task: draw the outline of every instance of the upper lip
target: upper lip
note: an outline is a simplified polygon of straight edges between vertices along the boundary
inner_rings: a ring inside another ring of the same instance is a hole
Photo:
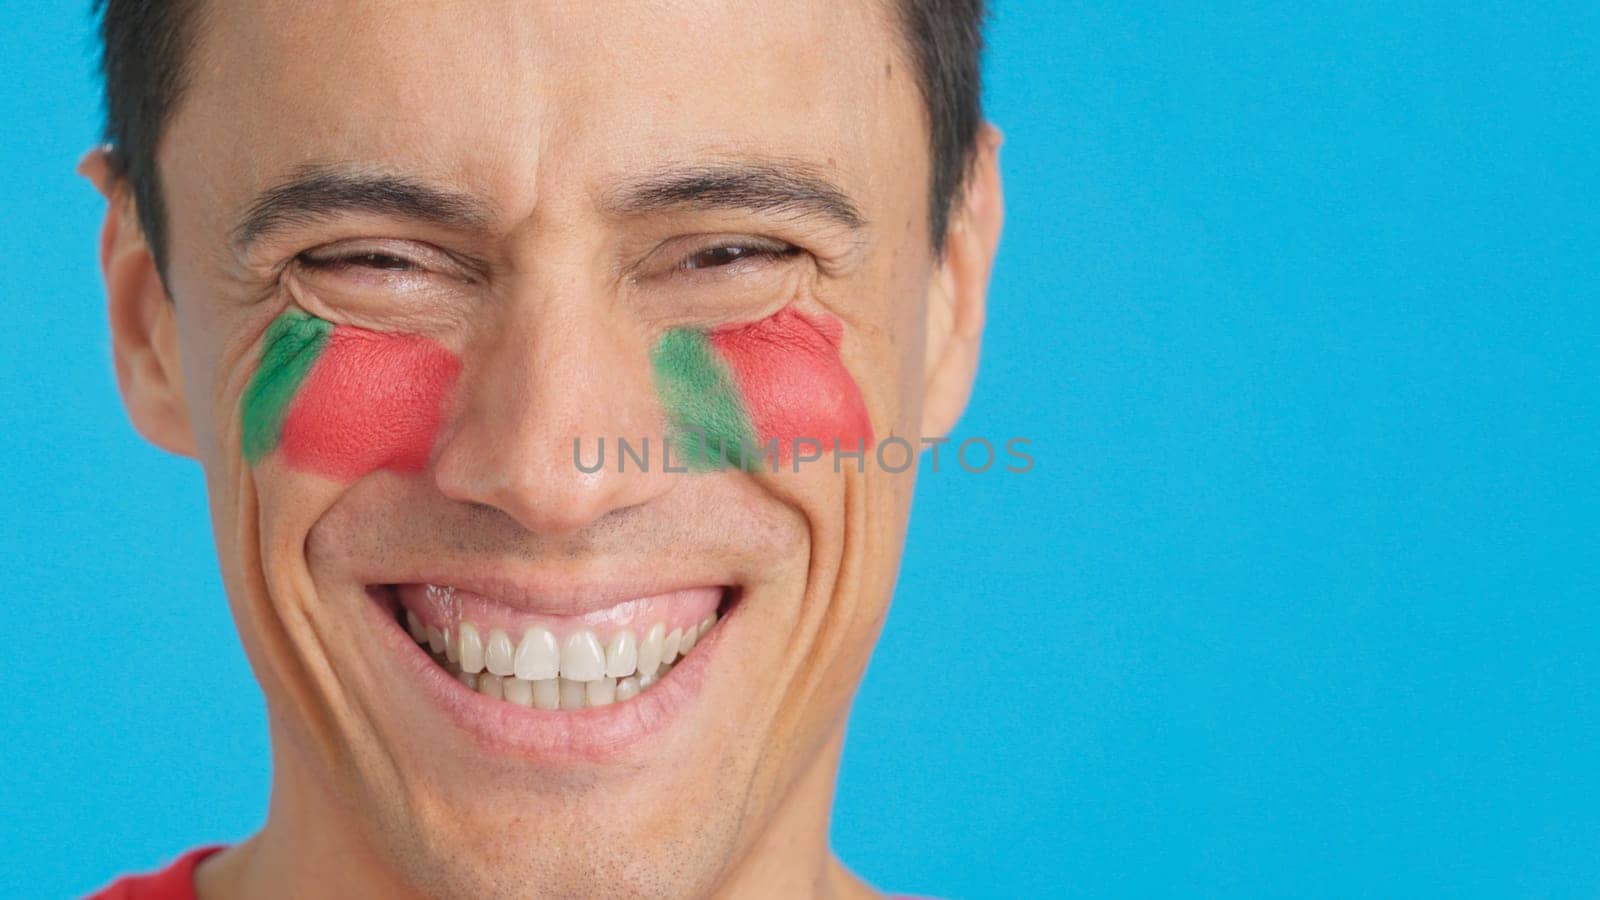
[[[731,586],[728,578],[651,575],[623,578],[579,578],[546,570],[511,571],[486,567],[463,568],[445,567],[418,571],[398,576],[389,575],[365,579],[366,583],[375,585],[426,584],[451,587],[525,612],[559,616],[580,616],[606,609],[626,601],[697,588]]]

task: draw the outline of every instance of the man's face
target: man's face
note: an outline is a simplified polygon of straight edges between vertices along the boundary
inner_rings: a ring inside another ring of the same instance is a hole
[[[272,817],[343,816],[360,828],[362,842],[414,884],[444,896],[694,894],[729,879],[734,862],[779,834],[805,795],[825,804],[847,706],[888,607],[914,478],[830,455],[794,470],[663,472],[662,441],[698,400],[678,396],[675,351],[698,348],[744,400],[757,438],[858,434],[857,415],[876,438],[923,435],[937,269],[927,239],[927,121],[890,10],[874,4],[383,3],[354,1],[211,4],[194,51],[191,84],[161,143],[160,169],[171,229],[167,286],[175,303],[185,417],[207,477],[220,556],[239,632],[270,703],[277,773]],[[285,322],[313,323],[326,343],[302,380],[283,375],[269,335]],[[649,443],[649,470],[617,458],[617,438]],[[676,645],[678,663],[644,672],[640,660]],[[587,468],[604,438],[606,466],[592,473]]]

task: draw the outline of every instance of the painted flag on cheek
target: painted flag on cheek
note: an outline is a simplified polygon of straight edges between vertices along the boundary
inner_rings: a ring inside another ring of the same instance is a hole
[[[732,465],[754,471],[762,467],[764,448],[777,441],[777,463],[788,462],[799,439],[816,440],[820,449],[862,450],[873,441],[873,431],[860,390],[838,354],[843,329],[835,319],[815,318],[787,308],[760,322],[708,332],[686,329],[669,330],[657,343],[652,360],[658,392],[673,429],[672,444],[678,459],[700,472]]]
[[[288,310],[272,322],[264,336],[258,369],[241,398],[243,456],[253,465],[275,452],[292,468],[346,481],[380,469],[414,472],[426,467],[443,414],[444,405],[460,371],[460,360],[442,345],[419,335],[382,333],[349,326],[338,326],[299,310]]]
[[[243,454],[249,463],[256,464],[277,448],[284,420],[295,397],[310,370],[325,348],[333,327],[331,323],[296,310],[290,310],[277,317],[269,326],[264,336],[257,369],[241,400]]]

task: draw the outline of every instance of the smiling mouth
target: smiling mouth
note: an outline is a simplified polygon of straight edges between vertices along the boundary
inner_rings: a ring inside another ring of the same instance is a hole
[[[735,591],[720,587],[695,588],[625,601],[577,616],[554,616],[525,613],[503,603],[449,585],[412,583],[375,586],[375,596],[389,606],[397,622],[435,663],[467,689],[510,705],[542,710],[579,710],[625,703],[653,689],[684,659],[731,608]]]

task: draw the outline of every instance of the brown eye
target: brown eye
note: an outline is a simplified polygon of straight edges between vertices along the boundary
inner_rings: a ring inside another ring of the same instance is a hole
[[[785,246],[763,246],[725,245],[705,249],[695,253],[684,260],[681,267],[687,270],[695,270],[715,268],[746,260],[775,259],[790,255],[796,248]]]
[[[374,268],[392,270],[404,270],[414,268],[413,264],[408,260],[396,256],[379,253],[362,253],[346,259],[351,265],[359,265]]]
[[[409,260],[399,256],[378,252],[360,252],[348,254],[322,257],[309,254],[301,254],[300,261],[303,265],[318,269],[335,270],[354,267],[392,271],[408,271],[416,269],[416,265]]]

